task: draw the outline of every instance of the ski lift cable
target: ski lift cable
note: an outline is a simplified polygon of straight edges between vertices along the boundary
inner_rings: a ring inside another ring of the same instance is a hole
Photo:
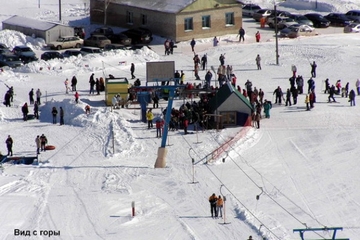
[[[256,220],[274,236],[278,239],[282,239],[279,237],[268,227],[248,208],[246,207],[244,203],[240,201],[241,200],[237,198],[234,193],[232,193],[230,189],[226,186],[224,182],[222,182],[220,178],[213,172],[209,166],[210,165],[205,165],[207,168],[211,173],[220,183],[229,193],[232,197],[238,201]],[[182,136],[183,140],[188,144],[190,148],[192,147],[191,145],[184,136]],[[195,154],[199,157],[200,156],[198,152],[193,149],[192,149]]]
[[[279,189],[269,180],[265,177],[255,168],[244,159],[233,147],[234,146],[230,146],[230,149],[234,151],[240,158],[243,162],[244,162],[250,167],[258,174],[259,174],[263,182],[263,186],[266,186],[264,182],[264,179],[274,187],[276,191],[280,193],[282,195],[290,202],[301,210],[307,215],[309,216],[319,224],[323,226],[326,226],[323,224],[317,219],[313,216],[307,212],[292,200],[283,193],[282,193],[280,189]],[[254,180],[247,174],[245,172],[234,160],[234,159],[230,157],[230,158],[234,163],[250,180],[261,190],[264,190],[257,184],[256,184]],[[266,191],[263,192],[268,196],[274,201],[276,201],[269,195],[270,194]],[[222,136],[219,137],[223,138],[225,140]]]

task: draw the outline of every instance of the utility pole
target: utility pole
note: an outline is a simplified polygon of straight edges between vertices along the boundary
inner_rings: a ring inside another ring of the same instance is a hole
[[[276,1],[274,4],[275,23],[275,34],[276,50],[276,65],[279,65],[279,61],[278,46],[278,27],[277,23],[278,25],[277,20],[277,10]]]
[[[62,20],[61,17],[61,0],[59,0],[59,20],[60,24]]]

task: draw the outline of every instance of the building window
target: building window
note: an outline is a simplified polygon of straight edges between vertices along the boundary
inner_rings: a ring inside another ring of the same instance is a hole
[[[227,25],[234,25],[234,13],[232,12],[228,13],[225,13],[226,26]]]
[[[133,12],[127,11],[126,14],[126,22],[129,24],[133,24]]]
[[[211,27],[210,20],[210,15],[206,15],[208,16],[202,16],[202,26],[203,30],[205,28],[209,28]]]
[[[192,31],[193,29],[193,18],[185,18],[184,23],[185,26],[184,27],[185,31]]]
[[[236,125],[236,112],[221,112],[221,121],[223,126],[230,125]]]
[[[141,21],[142,25],[147,25],[148,21],[147,20],[147,15],[141,14]]]

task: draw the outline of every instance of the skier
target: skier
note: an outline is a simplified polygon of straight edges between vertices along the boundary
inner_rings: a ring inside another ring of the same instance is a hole
[[[55,106],[52,108],[52,113],[51,111],[53,118],[53,124],[56,124],[57,122],[57,116],[58,112]]]
[[[29,93],[29,100],[30,104],[34,104],[34,89],[32,88]]]
[[[211,211],[211,217],[217,217],[216,205],[217,201],[217,197],[214,192],[209,198],[209,200]]]
[[[270,101],[267,101],[265,98],[264,102],[264,106],[263,106],[264,108],[265,118],[270,118],[270,110],[272,107],[272,105]]]
[[[328,101],[330,104],[330,99],[334,100],[333,101],[333,102],[337,102],[336,101],[334,97],[335,91],[335,87],[333,84],[330,88],[329,93]]]
[[[256,60],[257,69],[260,70],[261,70],[261,58],[259,54],[258,54],[255,60]]]
[[[223,200],[220,194],[219,196],[216,204],[217,210],[216,208],[217,214],[220,218],[222,218],[222,212],[223,204]]]
[[[40,137],[41,145],[41,151],[46,151],[45,147],[47,143],[47,139],[45,135],[43,133]]]
[[[316,70],[317,66],[314,60],[312,64],[310,62],[311,68],[311,73],[312,77],[316,78]]]
[[[352,89],[349,94],[349,98],[350,106],[355,106],[355,91]]]
[[[275,95],[275,103],[279,103],[277,104],[281,105],[281,102],[283,97],[283,93],[279,85],[275,90],[274,89],[273,95]]]
[[[5,142],[7,147],[8,152],[7,156],[13,156],[12,146],[13,144],[13,140],[9,134],[8,137]]]

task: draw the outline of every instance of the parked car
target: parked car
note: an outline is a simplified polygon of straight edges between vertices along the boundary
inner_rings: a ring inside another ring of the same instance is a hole
[[[353,23],[344,27],[344,33],[359,33],[360,31],[360,24],[358,23]]]
[[[124,50],[128,49],[128,47],[124,45],[120,44],[116,44],[112,43],[110,44],[106,44],[104,47],[104,51],[116,50],[119,49]]]
[[[265,17],[266,18],[272,14],[273,14],[274,10],[268,9],[261,9],[257,11],[253,14],[253,19],[258,22],[259,22],[262,17]]]
[[[23,63],[20,58],[20,57],[10,52],[11,53],[1,54],[0,57],[0,67],[9,66],[7,67],[15,68],[23,65]]]
[[[279,34],[280,37],[284,37],[295,38],[302,34],[306,33],[310,33],[314,31],[314,28],[304,24],[295,24],[281,30]]]
[[[349,11],[345,14],[347,17],[355,22],[360,23],[360,10],[351,10]]]
[[[313,22],[314,27],[319,28],[326,28],[330,26],[330,21],[323,16],[323,15],[316,13],[309,13],[304,15],[306,17]]]
[[[299,24],[303,24],[307,25],[311,27],[313,27],[313,22],[303,15],[299,14],[291,14],[289,17],[293,19]]]
[[[114,34],[110,37],[111,43],[115,43],[125,45],[131,45],[132,41],[133,40],[126,35],[121,33],[116,33],[118,34]]]
[[[5,44],[1,43],[0,44],[0,54],[12,53]]]
[[[245,17],[252,17],[255,12],[261,9],[261,7],[259,5],[255,4],[245,4],[242,8],[242,16]]]
[[[96,28],[92,33],[91,31],[91,36],[94,35],[103,35],[107,37],[107,38],[111,38],[111,37],[114,33],[113,29],[109,27],[99,27],[101,28]]]
[[[62,54],[56,51],[46,51],[48,52],[44,52],[41,56],[41,59],[47,61],[51,59],[62,59],[65,57]]]
[[[15,46],[12,51],[15,55],[19,56],[19,57],[24,64],[34,61],[37,61],[38,59],[36,56],[36,55],[31,48],[23,45],[21,46]]]
[[[278,29],[282,29],[298,23],[293,20],[292,18],[284,17],[277,17],[277,25]],[[275,28],[275,17],[271,18],[269,17],[267,21],[267,25],[268,24],[270,28]]]
[[[278,17],[290,17],[291,13],[286,11],[278,10],[277,9],[276,14]],[[266,18],[274,18],[275,16],[275,11],[274,11]]]
[[[330,25],[335,26],[341,26],[343,27],[352,23],[354,22],[344,14],[342,13],[331,13],[329,14],[325,16],[323,16],[331,22]]]
[[[90,46],[99,48],[103,48],[106,44],[110,44],[111,42],[106,36],[102,35],[93,35],[88,38],[84,40],[84,46]]]
[[[152,31],[150,29],[142,27],[139,27],[136,29],[143,32],[143,34],[146,34],[150,36],[151,38],[152,36]]]
[[[84,28],[82,27],[74,27],[74,35],[82,39],[85,39],[86,33]]]
[[[89,54],[100,53],[102,52],[100,48],[94,47],[93,47],[86,46],[82,47],[80,51],[83,56],[84,56]]]
[[[152,37],[149,33],[146,32],[139,29],[130,29],[123,32],[121,33],[124,34],[130,38],[132,39],[132,44],[144,43],[146,44],[151,42],[153,38]]]
[[[57,39],[55,42],[51,42],[47,44],[47,48],[48,47],[51,49],[56,49],[58,50],[70,48],[79,48],[84,44],[84,40],[76,36],[65,36]]]
[[[64,58],[66,58],[72,56],[76,56],[81,55],[81,54],[80,50],[70,49],[65,51],[62,53],[62,54]]]

